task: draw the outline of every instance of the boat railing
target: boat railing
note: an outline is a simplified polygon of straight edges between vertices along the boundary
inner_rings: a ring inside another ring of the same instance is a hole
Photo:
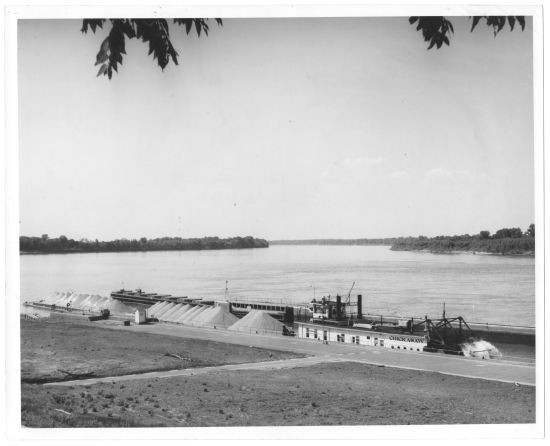
[[[268,305],[279,306],[295,306],[296,304],[291,302],[287,299],[280,298],[268,299],[260,299],[256,298],[242,297],[234,298],[228,297],[226,301],[230,303],[244,303]]]

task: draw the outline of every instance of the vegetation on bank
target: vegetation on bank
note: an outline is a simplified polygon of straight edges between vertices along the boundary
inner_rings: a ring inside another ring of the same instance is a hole
[[[86,239],[76,240],[70,239],[63,235],[57,238],[50,238],[46,233],[40,237],[34,237],[20,236],[20,253],[70,253],[93,252],[117,252],[140,251],[183,250],[208,250],[231,249],[264,248],[270,246],[266,240],[254,238],[250,236],[225,238],[212,237],[194,238],[185,239],[178,237],[166,237],[151,239],[143,237],[138,240],[118,239],[111,241],[90,240]]]
[[[425,251],[436,252],[467,251],[506,255],[533,255],[535,252],[535,225],[531,224],[526,232],[522,232],[521,228],[505,228],[498,230],[495,234],[491,235],[489,231],[482,231],[478,234],[474,235],[468,235],[440,236],[429,238],[424,236],[414,237],[400,238],[392,245],[391,249],[398,251]]]
[[[503,228],[492,234],[488,231],[482,231],[475,235],[468,235],[440,236],[429,238],[424,236],[414,237],[359,239],[329,239],[273,240],[268,243],[272,245],[331,245],[338,246],[369,245],[390,246],[393,251],[425,251],[436,252],[467,251],[507,255],[533,255],[535,251],[535,225],[531,224],[525,233],[519,228]]]

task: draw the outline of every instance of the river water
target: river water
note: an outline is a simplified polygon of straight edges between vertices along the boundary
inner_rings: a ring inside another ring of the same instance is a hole
[[[123,288],[184,296],[223,299],[227,280],[227,297],[281,301],[292,303],[304,303],[315,297],[340,294],[346,297],[354,281],[353,294],[363,294],[363,312],[420,317],[424,315],[434,318],[440,317],[444,301],[448,317],[461,315],[469,322],[475,322],[535,326],[535,262],[533,258],[465,254],[435,254],[415,252],[395,252],[384,246],[287,246],[275,245],[265,249],[202,251],[182,251],[29,255],[21,255],[21,301],[42,299],[55,292],[73,292],[108,296],[112,290]]]

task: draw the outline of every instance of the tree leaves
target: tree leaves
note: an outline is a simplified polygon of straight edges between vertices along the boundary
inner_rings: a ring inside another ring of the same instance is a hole
[[[88,27],[90,27],[91,28],[93,33],[95,33],[97,28],[97,27],[102,28],[103,24],[106,20],[107,19],[84,19],[83,22],[81,30],[82,33],[87,33]]]
[[[122,63],[125,52],[125,39],[137,38],[149,44],[149,52],[162,70],[171,62],[178,66],[178,54],[170,41],[168,21],[163,19],[83,19],[81,32],[86,34],[89,28],[95,33],[98,28],[102,28],[107,20],[111,22],[111,29],[107,37],[103,42],[97,55],[95,65],[102,64],[96,76],[106,75],[111,79],[113,71],[118,72],[118,65]],[[450,36],[455,32],[452,23],[443,16],[413,16],[408,19],[411,25],[416,24],[416,30],[421,31],[424,41],[428,43],[428,50],[434,47],[438,49],[445,45],[450,46]],[[502,30],[507,22],[512,32],[517,22],[523,31],[525,27],[525,18],[521,16],[472,16],[471,33],[484,18],[487,26],[492,27],[495,36]],[[208,19],[198,18],[175,18],[172,22],[179,26],[184,26],[188,36],[194,28],[199,38],[203,32],[208,37],[209,30]],[[219,26],[224,26],[221,18],[214,19]]]
[[[95,65],[102,64],[96,76],[107,75],[111,80],[113,71],[118,72],[118,66],[122,64],[124,54],[126,54],[125,43],[126,38],[130,39],[137,38],[149,44],[149,52],[162,70],[171,62],[178,66],[178,54],[170,41],[168,20],[163,19],[110,19],[111,29],[108,35],[102,43],[98,52]],[[192,19],[174,19],[175,24],[185,26],[188,35],[194,27],[199,37],[203,33],[208,36],[209,27],[206,19],[196,18]],[[102,28],[107,19],[84,19],[82,25],[81,32],[86,34],[89,28],[95,33],[98,28]],[[215,19],[218,26],[222,26],[222,19]]]
[[[95,76],[97,77],[101,75],[105,75],[107,71],[108,67],[107,64],[103,64],[98,71],[97,75]]]
[[[149,44],[149,55],[153,54],[153,58],[156,59],[159,66],[164,69],[171,60],[173,61],[175,65],[179,65],[177,58],[178,54],[175,50],[169,38],[169,32],[167,20],[161,19],[159,20],[142,20],[136,21],[136,37]]]
[[[525,18],[522,16],[474,16],[473,19],[471,31],[475,28],[481,19],[485,19],[487,26],[492,27],[495,36],[503,29],[507,21],[510,27],[510,31],[513,31],[516,21],[520,24],[522,31],[524,30],[525,26]]]
[[[124,33],[122,29],[121,21],[115,20],[108,36],[109,49],[110,49],[108,68],[107,72],[109,79],[112,77],[112,70],[118,72],[118,63],[122,64],[122,54],[125,54],[125,40]]]
[[[202,19],[198,18],[190,19],[183,19],[174,19],[174,23],[181,26],[185,26],[187,35],[188,35],[192,29],[194,24],[197,35],[200,37],[201,32],[208,36],[209,28],[207,21],[209,19]],[[216,23],[217,21],[218,26],[223,26],[222,19],[216,18]]]
[[[435,46],[439,49],[443,44],[450,45],[449,35],[455,32],[452,23],[444,17],[437,16],[429,17],[409,17],[409,23],[412,25],[416,23],[416,30],[421,31],[425,42],[429,42],[428,50]],[[522,16],[473,16],[470,32],[474,30],[481,20],[485,19],[487,26],[492,27],[495,36],[502,30],[507,21],[512,32],[516,22],[520,24],[522,31],[525,29],[525,18]]]
[[[132,22],[128,19],[116,19],[112,20],[112,27],[108,36],[104,40],[96,57],[96,61],[95,65],[102,64],[96,76],[107,75],[111,80],[113,71],[118,72],[118,64],[122,64],[122,55],[126,54],[125,49],[125,35],[131,38],[135,37],[135,33]]]
[[[425,42],[429,42],[428,50],[435,46],[439,49],[444,43],[449,46],[450,42],[449,37],[454,31],[454,29],[451,22],[444,17],[438,16],[431,17],[409,17],[409,23],[412,24],[417,23],[416,31],[421,31]]]
[[[472,26],[470,30],[471,33],[475,28],[481,19],[483,17],[479,16],[476,16],[472,17]]]
[[[105,38],[100,47],[100,50],[96,56],[96,61],[95,65],[106,62],[109,58],[109,41],[108,37],[106,38]]]

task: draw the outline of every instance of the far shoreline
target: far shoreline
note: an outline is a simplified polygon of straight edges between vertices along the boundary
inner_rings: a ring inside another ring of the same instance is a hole
[[[395,245],[386,243],[346,243],[346,240],[343,240],[339,243],[332,241],[325,243],[315,240],[289,240],[287,241],[281,240],[269,241],[271,246],[326,246],[355,247],[360,246],[365,247],[384,246],[389,248],[389,250],[397,252],[401,251],[422,253],[439,254],[445,254],[449,255],[469,253],[473,255],[486,255],[508,257],[535,257],[535,251],[528,251],[513,253],[492,252],[472,249],[432,250],[428,249],[400,248],[394,248]]]
[[[393,251],[397,252],[401,251],[423,253],[438,254],[445,255],[466,254],[468,253],[472,255],[482,255],[502,257],[524,257],[535,258],[535,252],[531,251],[524,252],[518,253],[503,253],[482,251],[466,250],[447,250],[443,251],[424,249],[393,249],[389,248]]]
[[[258,246],[254,247],[216,248],[187,249],[161,249],[139,250],[112,250],[90,251],[79,250],[79,251],[74,250],[68,251],[20,251],[18,255],[40,255],[63,254],[91,254],[114,253],[135,253],[158,252],[187,252],[210,251],[224,251],[247,250],[262,249],[269,248],[269,246]]]
[[[345,247],[355,247],[359,246],[364,247],[385,246],[390,250],[396,252],[412,252],[424,254],[445,255],[452,255],[463,254],[480,255],[500,257],[515,257],[536,258],[535,252],[530,251],[519,253],[504,253],[468,250],[447,250],[443,251],[424,249],[392,249],[392,245],[382,244],[343,244],[301,243],[299,244],[273,243],[272,246],[319,246],[332,247],[336,246]],[[170,249],[140,250],[84,251],[20,251],[19,255],[23,256],[40,255],[53,255],[60,254],[64,255],[77,254],[92,254],[115,253],[137,253],[160,252],[189,252],[212,251],[224,251],[264,249],[271,246],[263,247],[224,248],[183,249]]]

